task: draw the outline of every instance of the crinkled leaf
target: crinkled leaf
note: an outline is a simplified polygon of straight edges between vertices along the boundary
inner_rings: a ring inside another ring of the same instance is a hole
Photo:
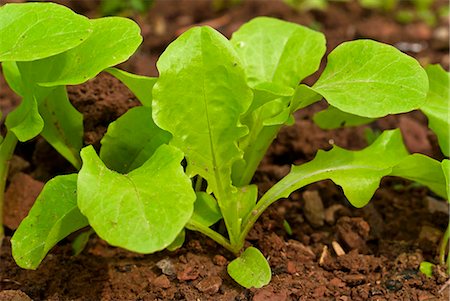
[[[171,146],[161,145],[153,156],[140,167],[127,174],[120,174],[108,169],[96,154],[92,146],[88,146],[81,151],[83,164],[78,177],[78,205],[81,211],[88,219],[91,226],[99,236],[113,246],[117,246],[140,253],[151,253],[166,248],[174,241],[192,215],[195,196],[190,179],[184,174],[183,167],[179,164],[183,158],[183,152]]]
[[[281,198],[286,198],[294,191],[302,187],[311,183],[326,179],[330,179],[338,185],[342,187],[347,199],[356,207],[362,207],[368,203],[376,189],[378,188],[381,178],[390,174],[393,166],[397,165],[404,158],[409,155],[403,144],[399,130],[386,131],[370,146],[360,151],[350,151],[334,146],[333,149],[327,152],[319,150],[315,158],[311,161],[299,166],[293,166],[289,174],[277,183],[263,196],[259,202],[270,204]]]
[[[294,94],[295,90],[289,87],[284,86],[277,84],[269,82],[269,83],[264,82],[256,85],[252,90],[254,95],[252,104],[248,111],[250,113],[263,105],[268,102],[282,97],[288,97]]]
[[[35,82],[45,86],[73,85],[82,83],[92,78],[105,69],[125,61],[132,55],[142,41],[139,26],[134,22],[126,18],[114,17],[109,17],[91,20],[93,32],[86,41],[78,46],[63,53],[47,58],[31,62],[20,62],[18,66],[30,64],[28,68],[31,74],[27,75]]]
[[[440,65],[431,65],[426,68],[430,85],[427,97],[427,102],[419,108],[425,113],[429,121],[429,126],[437,136],[440,147],[442,151],[446,156],[450,156],[450,73],[445,71]]]
[[[79,155],[83,142],[83,115],[75,109],[69,101],[65,86],[59,86],[54,88],[50,94],[39,102],[39,112],[44,121],[44,127],[41,133],[42,136],[62,155],[75,167],[79,169],[81,166],[81,160]]]
[[[346,127],[355,126],[366,124],[374,121],[374,119],[351,114],[340,110],[337,107],[329,106],[328,108],[315,114],[313,118],[314,122],[322,129],[334,129],[342,127]]]
[[[270,282],[271,278],[271,270],[269,265],[263,254],[257,249],[253,247],[248,247],[241,255],[241,256],[230,262],[227,268],[228,273],[235,281],[241,285],[246,288],[260,288],[266,285]]]
[[[152,99],[152,91],[153,87],[157,80],[157,78],[138,75],[133,74],[116,68],[109,68],[105,70],[105,71],[111,74],[118,79],[128,87],[144,106],[151,107]]]
[[[89,225],[87,219],[82,215],[77,206],[77,174],[58,176],[49,181],[44,187],[28,215],[22,222],[14,234],[11,240],[13,257],[18,265],[23,268],[30,269],[36,269],[50,249],[60,241],[71,233]]]
[[[23,142],[31,139],[37,136],[42,130],[44,126],[44,122],[38,111],[38,105],[36,100],[34,96],[27,94],[22,100],[21,104],[15,109],[7,115],[5,123],[8,129],[12,131],[15,134],[19,141]]]
[[[249,85],[253,87],[261,83],[268,82],[277,84],[295,89],[300,81],[317,70],[326,49],[325,44],[325,38],[323,34],[312,30],[297,24],[266,17],[257,17],[244,25],[232,35],[231,41],[242,60],[248,77]]]
[[[230,225],[231,221],[237,221],[236,205],[230,202],[232,190],[231,183],[231,167],[234,161],[243,155],[236,145],[237,140],[247,133],[245,129],[239,125],[239,117],[249,108],[252,97],[251,91],[247,85],[244,72],[238,57],[228,40],[216,31],[208,27],[198,27],[189,30],[172,43],[161,56],[157,64],[160,76],[153,90],[153,116],[157,125],[173,134],[171,144],[179,148],[185,153],[187,162],[187,174],[192,177],[198,174],[208,181],[208,192],[213,191],[222,209],[228,212],[224,215],[227,228],[232,232],[231,237],[237,237],[239,229],[236,224]]]
[[[22,3],[18,4],[7,4],[0,7],[0,35],[1,39],[0,48],[0,61],[31,61],[47,57],[61,53],[78,45],[87,39],[92,32],[89,20],[83,16],[76,14],[66,7],[52,3]]]
[[[372,118],[409,111],[419,108],[424,103],[428,89],[428,82],[426,73],[415,59],[401,52],[392,46],[369,40],[358,40],[340,44],[329,54],[326,68],[312,89],[323,96],[330,104],[345,112],[361,116]]]
[[[205,192],[196,192],[196,200],[194,206],[194,212],[191,219],[197,223],[206,226],[204,227],[209,227],[214,224],[222,218],[222,215],[216,199],[211,195]]]
[[[446,190],[445,177],[442,170],[440,162],[422,154],[412,154],[400,161],[398,165],[394,166],[390,175],[405,178],[409,180],[414,181],[426,186],[438,195],[445,198],[446,196]]]
[[[171,134],[163,130],[156,126],[152,119],[152,111],[150,107],[136,107],[129,110],[114,122],[109,125],[107,132],[101,141],[102,146],[100,152],[100,156],[107,167],[121,173],[126,173],[140,166],[151,157],[158,147],[163,144],[167,144],[171,138]]]

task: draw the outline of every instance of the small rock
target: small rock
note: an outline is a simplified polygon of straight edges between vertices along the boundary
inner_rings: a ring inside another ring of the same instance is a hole
[[[23,292],[19,290],[5,290],[0,292],[0,300],[5,301],[32,301],[32,299]]]
[[[325,285],[321,285],[317,287],[313,290],[313,297],[317,298],[321,298],[324,297],[324,296],[328,289],[327,288]]]
[[[391,279],[389,280],[387,280],[384,285],[388,290],[396,292],[396,291],[400,290],[403,286],[403,285],[399,280],[395,280]]]
[[[213,263],[216,265],[221,266],[225,266],[228,262],[228,261],[224,256],[220,255],[215,255],[213,258]]]
[[[327,269],[333,269],[334,263],[335,263],[328,250],[328,247],[325,245],[323,248],[319,261],[319,265],[324,268]]]
[[[199,276],[199,272],[191,266],[187,266],[187,267],[177,273],[177,279],[181,281],[188,281],[197,279]]]
[[[286,244],[288,248],[294,252],[295,252],[296,256],[305,260],[314,260],[316,257],[315,253],[313,252],[309,246],[305,246],[305,245],[295,240],[289,240]]]
[[[330,285],[341,288],[346,286],[345,282],[344,282],[338,278],[336,277],[332,279],[329,282]]]
[[[318,191],[305,191],[303,194],[303,198],[305,203],[304,208],[304,213],[305,217],[310,223],[314,227],[319,227],[324,225],[324,221],[325,217],[323,203]]]
[[[288,294],[287,290],[283,289],[280,291],[274,291],[274,290],[271,286],[267,286],[256,291],[255,295],[254,295],[252,300],[255,301],[284,301],[288,300]]]
[[[158,276],[153,282],[153,283],[156,287],[163,288],[165,289],[170,287],[170,281],[167,276],[163,274],[163,275]]]
[[[5,193],[4,216],[4,223],[9,229],[16,230],[20,223],[28,214],[28,213],[45,184],[34,179],[28,175],[23,173],[19,173],[14,176]]]
[[[216,276],[211,276],[205,278],[198,283],[195,287],[201,292],[212,295],[218,292],[222,284],[222,280],[220,277]]]
[[[340,204],[335,204],[325,209],[324,214],[324,218],[326,222],[330,225],[334,225],[336,221],[336,218],[338,213],[348,211],[348,209],[342,205]]]
[[[427,204],[427,208],[430,213],[440,212],[448,215],[449,213],[449,203],[445,201],[438,200],[432,197],[428,196],[426,196],[425,199]]]
[[[343,276],[343,280],[350,286],[356,286],[366,282],[366,276],[361,274],[351,274],[349,275],[345,275]]]
[[[287,264],[287,265],[286,269],[289,274],[293,274],[297,273],[297,269],[295,264],[296,263],[292,261],[288,261]]]
[[[437,301],[438,299],[437,297],[429,293],[420,293],[418,297],[418,301]]]
[[[168,276],[172,276],[176,275],[176,271],[174,266],[169,258],[164,258],[156,263],[156,266],[161,269],[162,273]]]
[[[338,220],[337,225],[337,233],[339,238],[351,249],[357,249],[363,251],[367,250],[366,241],[369,237],[370,227],[368,223],[363,219],[358,217],[354,218],[347,217],[343,217]]]
[[[346,254],[345,252],[338,242],[334,241],[332,241],[332,245],[333,249],[338,257],[341,256],[345,255]]]

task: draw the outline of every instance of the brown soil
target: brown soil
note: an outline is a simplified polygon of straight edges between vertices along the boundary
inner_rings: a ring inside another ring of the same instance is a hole
[[[421,260],[436,261],[438,242],[448,221],[447,207],[440,209],[443,202],[426,189],[396,178],[386,178],[375,195],[371,204],[362,209],[355,209],[348,204],[339,188],[327,181],[311,185],[272,206],[260,219],[248,236],[247,244],[257,246],[269,260],[273,273],[272,282],[264,288],[246,290],[236,284],[226,273],[226,264],[234,258],[224,249],[197,233],[188,232],[185,245],[173,253],[166,251],[150,255],[142,255],[111,247],[97,237],[91,238],[86,249],[78,257],[71,256],[70,238],[54,248],[36,271],[26,271],[16,266],[10,254],[9,237],[2,247],[0,260],[0,300],[52,300],[342,300],[448,300],[449,292],[445,285],[447,279],[442,267],[436,267],[434,278],[428,278],[417,271]],[[353,4],[332,5],[327,12],[298,13],[279,2],[251,2],[219,12],[212,11],[206,1],[167,1],[158,1],[148,15],[136,17],[142,28],[145,42],[135,56],[122,67],[141,74],[156,75],[155,62],[158,56],[178,34],[194,23],[210,24],[228,36],[244,22],[257,15],[269,15],[304,24],[320,24],[327,37],[329,51],[344,40],[366,37],[398,45],[402,42],[422,45],[421,52],[408,52],[424,63],[442,63],[447,69],[449,60],[448,49],[436,34],[437,29],[448,28],[448,22],[441,21],[436,30],[420,22],[401,26],[390,17],[376,12],[364,10]],[[352,150],[365,147],[364,128],[323,131],[311,122],[312,114],[325,105],[320,103],[297,114],[295,126],[283,128],[257,172],[254,180],[263,192],[288,172],[290,164],[298,164],[312,159],[318,149],[329,149],[333,143]],[[14,214],[8,217],[7,232],[9,236],[30,205],[20,206],[19,195],[28,205],[44,181],[57,174],[72,170],[43,139],[37,138],[18,147],[6,201]],[[69,96],[75,107],[85,115],[85,143],[97,146],[108,124],[137,103],[135,97],[115,79],[107,75],[102,75],[86,84],[69,88]],[[376,130],[401,126],[409,149],[442,158],[433,135],[427,128],[424,116],[417,112],[395,117],[387,117],[370,126]],[[0,77],[0,105],[7,113],[18,101]],[[77,10],[95,16],[95,2],[77,1],[71,4]],[[283,224],[286,220],[293,232],[288,234]]]

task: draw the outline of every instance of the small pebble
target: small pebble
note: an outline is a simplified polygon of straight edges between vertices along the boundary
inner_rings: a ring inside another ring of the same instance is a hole
[[[205,278],[198,283],[195,287],[201,292],[212,295],[218,292],[222,284],[222,280],[220,277],[216,276],[211,276]]]
[[[317,227],[323,226],[325,217],[323,203],[318,191],[305,191],[303,194],[303,198],[305,203],[304,206],[304,214],[306,218],[312,226]]]
[[[156,287],[163,288],[169,288],[170,286],[170,281],[166,275],[159,275],[153,282],[153,283]]]
[[[176,275],[176,271],[174,266],[169,258],[164,258],[156,263],[156,266],[161,269],[162,273],[168,276],[172,276]]]

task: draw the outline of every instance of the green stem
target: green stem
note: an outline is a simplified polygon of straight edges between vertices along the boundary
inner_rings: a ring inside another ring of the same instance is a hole
[[[0,245],[4,238],[3,217],[4,197],[6,185],[7,178],[9,169],[9,162],[13,154],[16,145],[18,141],[16,137],[12,131],[8,131],[5,138],[0,145]]]
[[[203,178],[199,175],[197,175],[196,180],[195,187],[195,191],[197,192],[201,191],[203,180]]]
[[[450,224],[449,224],[441,240],[439,248],[439,253],[440,263],[442,264],[446,264],[446,251],[450,236]],[[447,255],[447,263],[448,261],[449,255],[448,257]]]
[[[236,256],[238,256],[238,253],[241,248],[235,248],[237,247],[231,245],[228,239],[227,239],[223,236],[210,228],[203,225],[192,220],[191,219],[186,226],[187,229],[200,232],[213,240],[231,252]]]

